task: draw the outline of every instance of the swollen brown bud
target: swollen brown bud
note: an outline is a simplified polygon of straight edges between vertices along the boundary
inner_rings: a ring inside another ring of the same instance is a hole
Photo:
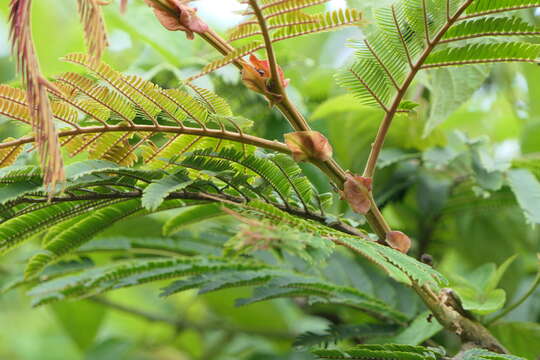
[[[162,25],[167,29],[171,31],[185,31],[188,39],[192,40],[194,37],[194,33],[203,33],[208,31],[208,26],[196,15],[196,10],[186,4],[192,0],[144,0],[147,4],[153,8],[156,16]]]
[[[353,211],[361,214],[365,214],[369,211],[371,207],[371,203],[370,196],[372,185],[372,179],[356,175],[348,174],[347,175],[346,179],[342,193],[342,197],[348,202],[351,207]]]
[[[386,240],[387,244],[391,246],[394,249],[406,254],[409,250],[411,246],[411,240],[407,235],[400,231],[391,231],[387,233]]]
[[[313,160],[328,161],[332,156],[333,151],[331,146],[326,137],[319,132],[315,131],[300,131],[298,132],[289,133],[284,135],[285,141],[289,149],[291,150],[294,160],[298,162],[309,160]]]

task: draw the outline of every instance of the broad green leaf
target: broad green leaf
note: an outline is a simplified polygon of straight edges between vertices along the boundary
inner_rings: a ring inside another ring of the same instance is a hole
[[[86,350],[92,345],[104,321],[106,313],[106,308],[100,305],[87,300],[82,300],[84,301],[55,303],[50,305],[52,311],[64,329],[66,333],[76,344],[82,350]]]
[[[525,154],[534,154],[540,151],[540,145],[538,139],[540,136],[540,120],[535,120],[537,121],[532,121],[525,125],[525,127],[521,134],[520,139],[522,152]],[[540,111],[536,116],[537,119],[540,119]]]
[[[422,153],[422,159],[426,164],[429,168],[434,168],[436,169],[443,168],[446,166],[460,154],[457,151],[450,147],[434,147],[429,149],[428,149]]]
[[[494,160],[488,150],[488,140],[484,137],[470,141],[469,144],[471,149],[472,159],[472,167],[475,174],[475,180],[482,188],[493,191],[499,190],[503,184],[503,173],[497,168]]]
[[[420,155],[417,153],[409,153],[397,148],[384,148],[381,152],[377,163],[377,167],[382,169],[383,168],[405,160],[417,158]]]
[[[514,255],[510,257],[503,263],[497,269],[492,275],[488,281],[485,285],[484,289],[488,292],[494,290],[497,286],[508,269],[515,259],[516,259],[517,255]]]
[[[508,180],[511,188],[526,218],[527,222],[535,224],[540,224],[540,183],[530,171],[523,169],[517,169],[508,171]]]
[[[434,128],[440,124],[468,100],[477,89],[481,86],[488,76],[491,71],[491,66],[487,65],[474,65],[464,67],[436,69],[428,72],[429,81],[428,85],[431,97],[430,110],[429,117],[424,130],[424,136],[427,136]]]
[[[496,289],[489,292],[482,293],[480,294],[470,288],[455,288],[461,298],[464,309],[483,315],[492,313],[500,309],[504,306],[506,299],[506,292],[502,289]]]
[[[132,353],[135,346],[132,342],[126,339],[118,338],[108,338],[96,344],[87,350],[85,360],[129,360],[134,358]]]
[[[493,263],[485,264],[477,268],[465,277],[453,276],[458,285],[454,287],[463,302],[463,307],[468,310],[481,314],[489,314],[503,307],[506,300],[506,294],[504,290],[496,288],[504,274],[515,258],[517,256],[512,256],[504,262],[497,269]]]
[[[437,320],[429,318],[431,312],[427,311],[418,315],[409,326],[408,326],[401,332],[395,336],[384,341],[390,343],[413,345],[418,345],[431,338],[444,328],[439,324]]]
[[[489,327],[489,329],[498,340],[513,354],[532,360],[538,359],[540,355],[540,324],[532,322],[502,322]]]

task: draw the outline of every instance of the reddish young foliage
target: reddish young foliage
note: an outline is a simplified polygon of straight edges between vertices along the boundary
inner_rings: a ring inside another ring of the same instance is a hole
[[[18,70],[21,74],[27,90],[27,100],[32,120],[32,124],[35,134],[37,146],[40,156],[40,160],[43,171],[43,182],[53,194],[56,183],[64,181],[63,159],[61,154],[59,141],[54,124],[51,107],[48,96],[47,89],[51,86],[45,78],[41,75],[38,62],[32,40],[30,21],[31,0],[10,0],[10,38],[12,45],[12,52],[15,56]]]
[[[123,15],[126,12],[127,8],[127,6],[128,0],[121,0],[120,7],[120,11]]]
[[[97,0],[77,0],[78,9],[81,21],[84,27],[85,38],[89,53],[92,57],[92,60],[96,63],[101,57],[108,44],[107,34],[104,21],[101,10],[101,6],[107,3],[101,3]]]

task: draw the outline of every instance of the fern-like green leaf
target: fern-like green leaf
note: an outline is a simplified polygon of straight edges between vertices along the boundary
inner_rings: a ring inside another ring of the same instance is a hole
[[[127,101],[117,93],[110,90],[110,89],[99,84],[95,81],[86,76],[75,73],[64,73],[57,78],[57,81],[67,84],[73,89],[77,90],[80,94],[96,102],[100,105],[108,109],[115,114],[118,120],[122,120],[130,123],[136,115],[136,113]]]
[[[83,75],[75,73],[66,73],[59,76],[49,92],[54,117],[70,126],[60,128],[59,135],[66,153],[73,157],[84,153],[90,159],[108,160],[123,166],[133,166],[142,158],[149,168],[171,167],[170,159],[197,149],[231,147],[241,149],[245,152],[253,150],[253,146],[248,146],[244,132],[251,125],[250,121],[233,115],[230,107],[224,99],[209,91],[192,85],[176,89],[164,89],[140,77],[123,75],[104,63],[93,63],[86,54],[72,54],[65,56],[65,60],[82,66],[91,71],[92,75]],[[24,91],[4,85],[0,87],[0,113],[24,125],[31,131],[31,124]],[[14,163],[26,144],[36,142],[30,131],[28,136],[17,139],[5,139],[0,145],[0,168]]]
[[[253,41],[231,52],[224,57],[216,60],[207,65],[203,68],[202,72],[187,80],[192,80],[210,73],[214,71],[235,61],[239,60],[245,56],[265,47],[261,41]]]
[[[255,155],[246,155],[232,148],[226,148],[218,152],[212,151],[212,149],[194,151],[182,164],[189,167],[215,171],[218,172],[230,170],[240,167],[258,176],[269,185],[278,197],[279,201],[287,204],[292,192],[294,188],[292,178],[297,177],[300,172],[295,170],[289,177],[278,164],[263,158]],[[293,168],[292,164],[285,164],[284,160],[280,160],[289,170]],[[307,197],[305,183],[303,183],[301,189]]]
[[[506,43],[484,44],[475,44],[467,45],[462,47],[450,48],[432,53],[426,60],[423,68],[429,68],[470,64],[481,63],[504,62],[522,61],[527,62],[533,62],[537,60],[540,54],[540,45],[516,42],[510,42]]]
[[[184,241],[178,241],[177,239],[156,237],[138,237],[116,236],[100,237],[85,244],[76,250],[76,254],[84,254],[98,252],[118,252],[139,253],[156,256],[159,255],[169,256],[194,255],[194,252],[183,245]]]
[[[130,100],[134,106],[140,110],[140,114],[147,117],[150,120],[154,120],[157,113],[161,110],[156,99],[153,98],[152,93],[144,93],[138,90],[138,88],[132,86],[130,78],[126,77],[114,70],[108,65],[104,63],[93,64],[89,56],[85,54],[76,53],[67,55],[62,59],[65,61],[83,66],[92,71],[111,86],[116,91],[125,98]]]
[[[268,27],[270,31],[292,26],[303,25],[317,22],[317,18],[299,11],[295,11],[277,16],[268,19]],[[241,24],[229,32],[229,39],[232,41],[238,40],[262,34],[260,27],[254,19]]]
[[[330,303],[346,305],[376,315],[381,315],[385,318],[401,321],[405,320],[406,316],[397,311],[392,309],[382,302],[356,289],[342,286],[338,286],[315,278],[297,275],[286,275],[288,276],[275,277],[264,286],[255,288],[252,298],[240,299],[236,301],[237,306],[242,306],[262,301],[284,297],[291,297],[304,296],[309,298],[312,303]]]
[[[93,213],[89,216],[85,216],[75,223],[69,223],[58,228],[58,233],[47,243],[42,252],[35,255],[28,262],[25,272],[25,277],[31,277],[37,274],[45,267],[52,262],[75,249],[91,239],[94,235],[120,220],[125,218],[142,209],[140,199],[133,199],[111,205]]]
[[[478,19],[461,22],[449,29],[444,35],[441,43],[480,37],[485,36],[515,36],[540,35],[540,28],[539,28],[528,23],[517,17],[487,17]]]
[[[342,324],[340,325],[332,325],[322,333],[309,332],[303,333],[296,338],[294,342],[294,347],[305,348],[310,348],[316,345],[322,345],[326,348],[331,344],[336,344],[341,341],[351,338],[369,339],[374,337],[389,336],[395,333],[398,329],[397,325],[381,324],[346,325]]]
[[[68,220],[80,215],[95,211],[103,207],[111,204],[111,200],[99,201],[61,203],[55,204],[38,209],[12,218],[0,224],[0,252],[3,253],[13,249],[31,236],[39,233],[57,224]]]
[[[13,165],[19,156],[23,151],[23,146],[15,146],[7,148],[1,149],[0,150],[0,168],[7,167]],[[7,138],[3,141],[7,142],[11,140],[16,140],[13,138]]]
[[[202,88],[196,86],[192,84],[189,84],[190,87],[196,95],[196,99],[211,113],[219,115],[228,117],[233,115],[232,111],[230,106],[225,99],[219,96],[213,92],[209,90]]]
[[[349,25],[359,24],[362,19],[362,15],[357,9],[339,9],[326,13],[313,16],[312,15],[313,21],[283,27],[276,31],[272,35],[272,41],[280,41],[304,35],[329,31]]]
[[[540,1],[536,0],[479,0],[477,1],[473,1],[471,5],[467,8],[465,12],[469,17],[486,15],[522,9],[529,8],[533,8],[540,7]]]
[[[328,2],[329,0],[292,0],[282,1],[278,0],[276,1],[265,3],[264,1],[261,7],[263,15],[267,20],[281,15],[297,11],[303,9],[311,7]]]
[[[352,43],[357,50],[355,60],[340,72],[337,76],[338,83],[352,92],[359,101],[365,104],[378,107],[388,113],[393,114],[399,110],[404,88],[409,86],[419,70],[447,66],[455,66],[480,63],[507,62],[536,62],[540,53],[539,45],[523,42],[495,42],[489,36],[531,36],[540,34],[537,28],[518,19],[505,17],[468,20],[473,17],[527,7],[531,7],[534,2],[526,0],[496,1],[485,0],[471,1],[452,0],[442,1],[402,0],[396,2],[391,6],[377,9],[375,13],[375,21],[365,40]],[[440,50],[442,45],[455,41],[482,37],[482,42],[469,44],[459,47],[446,47]]]
[[[429,266],[419,262],[413,258],[406,255],[389,247],[378,244],[374,242],[361,239],[345,238],[337,239],[337,243],[345,246],[362,255],[389,274],[395,280],[406,284],[410,284],[412,280],[422,285],[428,284],[436,288],[447,284],[447,280],[439,273]]]
[[[41,173],[39,167],[35,166],[11,166],[0,169],[0,184],[4,184],[24,182],[34,182],[38,183],[42,181]]]
[[[496,353],[483,349],[472,349],[467,351],[462,354],[462,359],[465,360],[524,360],[524,358],[517,356],[506,354],[502,354]]]
[[[253,263],[241,263],[228,259],[197,257],[190,258],[162,259],[142,259],[122,262],[99,268],[92,269],[79,274],[57,279],[37,285],[28,293],[35,297],[34,306],[65,298],[90,296],[114,289],[133,286],[155,281],[185,276],[193,276],[229,270],[259,271],[268,267],[264,265]]]
[[[312,353],[319,359],[347,359],[351,360],[356,359],[379,359],[384,360],[389,359],[412,360],[434,360],[442,358],[442,355],[439,349],[429,348],[418,346],[403,345],[393,344],[377,345],[362,345],[349,349],[343,351],[339,350],[328,350],[324,349],[318,350],[313,350]]]
[[[66,167],[66,176],[70,182],[92,175],[96,176],[110,174],[128,176],[146,182],[163,177],[163,172],[155,170],[140,169],[123,167],[113,162],[104,160],[88,160],[74,163]]]

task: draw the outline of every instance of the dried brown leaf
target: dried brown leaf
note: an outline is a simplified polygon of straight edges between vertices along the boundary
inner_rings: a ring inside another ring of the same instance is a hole
[[[121,0],[120,6],[120,10],[121,14],[125,14],[126,10],[127,10],[127,6],[128,0]]]
[[[107,34],[101,8],[103,4],[96,0],[77,0],[78,10],[81,22],[83,24],[85,37],[89,53],[93,62],[97,64],[108,44]]]
[[[47,93],[47,89],[50,85],[41,75],[31,35],[30,16],[31,0],[10,0],[10,38],[12,45],[12,52],[16,59],[17,68],[21,75],[27,91],[27,100],[31,115],[33,128],[40,157],[40,161],[43,172],[43,181],[50,194],[54,194],[57,183],[65,179],[59,140],[55,129],[51,107]]]

